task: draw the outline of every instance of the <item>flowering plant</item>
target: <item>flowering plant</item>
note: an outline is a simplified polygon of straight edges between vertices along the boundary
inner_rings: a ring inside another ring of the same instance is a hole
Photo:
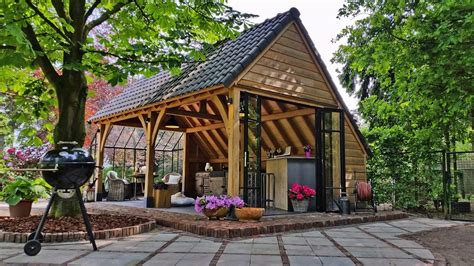
[[[289,191],[289,198],[292,199],[301,200],[308,199],[314,197],[316,193],[314,189],[309,188],[308,186],[300,185],[295,183],[295,185],[294,183]]]
[[[49,149],[49,145],[45,145],[38,147],[30,147],[14,148],[12,147],[5,150],[2,154],[2,158],[6,166],[10,168],[36,168],[41,158],[45,152]]]
[[[197,197],[195,201],[195,211],[199,213],[201,213],[205,210],[213,210],[221,208],[229,208],[233,206],[237,208],[241,208],[245,205],[244,201],[237,196],[233,197],[232,197],[225,195],[216,196],[212,195],[208,195],[210,196]]]
[[[310,145],[308,144],[304,146],[303,147],[305,152],[311,152],[312,149]]]

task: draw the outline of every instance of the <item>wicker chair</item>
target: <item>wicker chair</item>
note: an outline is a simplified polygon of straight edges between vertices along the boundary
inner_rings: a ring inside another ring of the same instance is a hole
[[[126,199],[130,199],[131,197],[129,182],[123,179],[121,179],[117,177],[117,173],[114,171],[109,171],[106,176],[107,177],[108,185],[108,191],[107,200],[110,201],[122,201]]]
[[[182,181],[182,176],[178,173],[168,173],[163,177],[163,181],[168,185],[168,190],[170,191],[170,195],[173,195],[181,191]]]

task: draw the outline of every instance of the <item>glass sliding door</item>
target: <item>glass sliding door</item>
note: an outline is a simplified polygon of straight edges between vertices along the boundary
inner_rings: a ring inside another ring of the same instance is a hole
[[[316,142],[317,146],[316,157],[316,171],[317,175],[316,179],[317,195],[317,211],[337,211],[338,209],[336,202],[340,197],[342,192],[346,192],[345,181],[345,156],[344,133],[344,114],[342,110],[336,109],[317,109],[316,120]]]
[[[261,98],[258,96],[246,93],[242,93],[241,110],[240,116],[243,118],[243,134],[244,138],[243,149],[243,172],[244,176],[243,185],[243,200],[249,205],[255,207],[262,207],[264,200],[262,188],[261,165]]]

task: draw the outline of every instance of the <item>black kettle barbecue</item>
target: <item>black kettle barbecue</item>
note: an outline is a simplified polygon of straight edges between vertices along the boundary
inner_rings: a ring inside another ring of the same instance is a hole
[[[78,199],[83,218],[89,238],[94,250],[98,250],[97,249],[91,226],[80,191],[80,187],[87,182],[94,172],[95,168],[95,162],[89,152],[81,148],[77,148],[77,142],[58,142],[59,148],[51,150],[45,153],[40,162],[40,170],[45,181],[53,187],[52,194],[47,206],[36,231],[29,235],[28,240],[24,247],[24,252],[30,256],[35,256],[41,251],[41,243],[44,238],[41,232],[45,223],[52,204],[58,195],[58,190],[74,190]]]

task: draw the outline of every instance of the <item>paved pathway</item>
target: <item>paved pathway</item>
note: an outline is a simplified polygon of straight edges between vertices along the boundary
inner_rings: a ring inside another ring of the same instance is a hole
[[[79,242],[44,244],[41,253],[34,257],[23,255],[23,244],[0,243],[0,264],[29,264],[98,265],[188,265],[196,266],[205,265],[223,265],[227,266],[240,265],[350,265],[358,264],[369,265],[423,265],[433,263],[435,258],[429,250],[412,241],[401,239],[399,235],[440,227],[456,225],[460,222],[416,218],[384,222],[372,223],[343,227],[337,227],[293,233],[287,233],[269,236],[227,241],[215,240],[185,233],[168,232],[161,230],[117,240],[98,240],[99,251],[93,252],[88,242]]]

